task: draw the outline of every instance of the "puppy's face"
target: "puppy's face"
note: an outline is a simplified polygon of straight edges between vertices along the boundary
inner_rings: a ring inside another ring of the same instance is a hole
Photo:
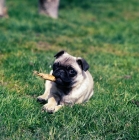
[[[77,74],[77,72],[74,67],[72,67],[70,63],[67,63],[65,64],[59,61],[56,61],[53,65],[53,74],[56,78],[56,82],[57,84],[62,86],[69,87],[73,85],[74,83],[74,79],[76,78]]]
[[[71,87],[76,83],[83,79],[83,77],[82,72],[88,70],[89,66],[85,60],[81,58],[77,58],[73,56],[72,56],[67,53],[63,51],[60,52],[55,55],[56,59],[53,65],[53,74],[56,78],[56,81],[55,81],[58,86],[66,87],[69,88]]]

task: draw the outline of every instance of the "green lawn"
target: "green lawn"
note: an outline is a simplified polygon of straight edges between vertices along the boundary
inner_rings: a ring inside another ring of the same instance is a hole
[[[21,0],[7,0],[9,18],[4,18],[0,19],[0,140],[139,140],[139,0],[84,0],[61,0],[59,12],[59,18],[56,20],[38,14],[38,2],[33,0],[25,0],[21,2]],[[76,105],[72,107],[66,107],[54,114],[49,114],[41,111],[42,105],[36,102],[36,97],[44,92],[44,81],[34,76],[32,72],[35,70],[47,73],[51,70],[50,66],[53,62],[55,53],[61,50],[65,50],[73,55],[85,58],[90,65],[90,71],[94,78],[95,83],[94,96],[87,103],[80,105]]]

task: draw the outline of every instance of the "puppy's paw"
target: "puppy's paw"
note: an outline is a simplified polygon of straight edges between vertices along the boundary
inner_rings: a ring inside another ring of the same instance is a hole
[[[43,106],[43,110],[50,113],[54,113],[55,111],[55,105],[51,104],[46,104]]]
[[[39,102],[43,104],[47,103],[46,102],[46,99],[42,96],[38,96],[37,98],[37,102]]]
[[[64,106],[62,105],[58,105],[56,106],[55,107],[55,111],[53,112],[56,112]]]

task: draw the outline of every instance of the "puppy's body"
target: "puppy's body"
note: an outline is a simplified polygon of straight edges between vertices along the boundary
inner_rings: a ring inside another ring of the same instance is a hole
[[[51,72],[56,78],[56,82],[46,81],[45,86],[45,90],[44,94],[38,97],[37,100],[41,102],[45,100],[48,100],[48,103],[44,105],[43,109],[49,112],[55,112],[65,105],[73,105],[78,103],[82,103],[88,101],[93,94],[93,79],[91,75],[88,70],[89,68],[89,66],[87,62],[83,59],[79,57],[74,57],[63,51],[61,51],[55,55],[56,59],[53,66],[53,70]]]

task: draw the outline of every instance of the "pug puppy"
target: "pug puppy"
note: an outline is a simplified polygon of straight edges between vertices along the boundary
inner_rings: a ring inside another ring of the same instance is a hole
[[[71,55],[64,51],[59,51],[54,57],[56,58],[52,67],[52,71],[50,72],[54,77],[55,75],[56,81],[54,82],[48,81],[46,80],[45,86],[45,90],[44,94],[38,97],[37,100],[38,101],[42,103],[42,102],[46,102],[47,99],[48,101],[48,103],[43,106],[43,110],[48,111],[46,112],[52,113],[57,111],[62,107],[65,105],[70,105],[79,104],[85,102],[89,100],[93,94],[93,86],[94,84],[93,79],[89,71],[88,72],[89,67],[88,63],[83,58],[79,57],[75,57]]]

